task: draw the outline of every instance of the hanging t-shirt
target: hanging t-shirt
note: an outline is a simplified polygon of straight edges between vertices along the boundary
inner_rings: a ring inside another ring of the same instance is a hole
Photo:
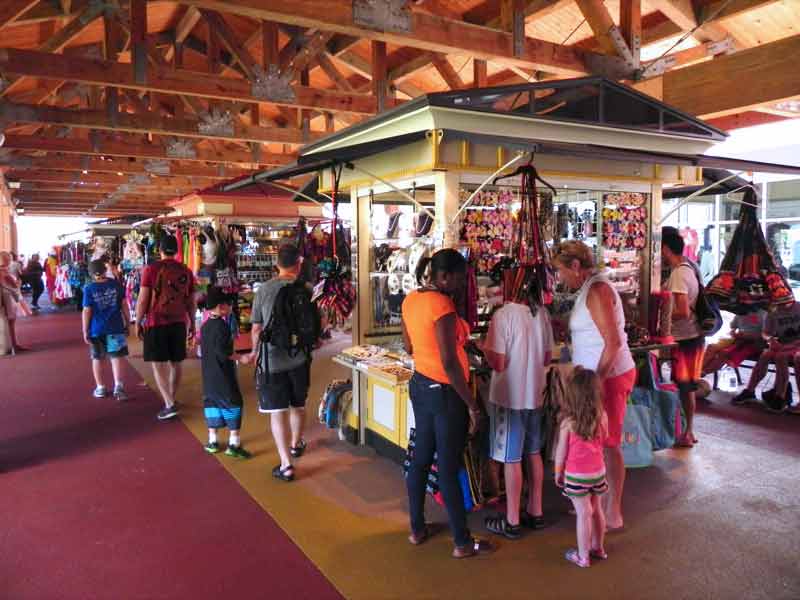
[[[125,328],[122,313],[122,304],[124,297],[124,291],[120,283],[112,279],[106,279],[99,282],[91,282],[85,286],[83,294],[83,307],[92,309],[89,333],[89,337],[100,337],[113,334],[121,334],[125,332]]]
[[[684,294],[688,296],[689,310],[689,317],[672,321],[672,336],[678,341],[697,338],[703,335],[697,321],[695,309],[699,291],[699,287],[695,270],[690,264],[684,262],[673,269],[668,282],[668,290],[674,294]]]
[[[242,406],[242,396],[239,385],[234,361],[230,359],[234,352],[233,340],[229,325],[223,318],[211,316],[201,328],[201,358],[203,389],[204,395],[218,403],[230,402],[234,406]]]
[[[800,303],[796,302],[785,307],[777,308],[767,315],[764,331],[769,337],[777,337],[781,343],[787,343],[800,340]]]
[[[546,309],[540,308],[534,318],[528,306],[515,303],[508,303],[498,310],[492,318],[488,332],[485,347],[495,353],[505,355],[507,367],[503,372],[492,372],[489,401],[496,405],[517,410],[538,408],[542,405],[545,380],[545,357],[551,352],[553,345],[553,335],[549,316]]]
[[[168,325],[175,323],[185,323],[187,319],[187,306],[191,296],[194,292],[194,276],[188,268],[174,259],[167,259],[153,262],[145,268],[142,277],[141,286],[151,288],[152,297],[147,312],[147,327]]]

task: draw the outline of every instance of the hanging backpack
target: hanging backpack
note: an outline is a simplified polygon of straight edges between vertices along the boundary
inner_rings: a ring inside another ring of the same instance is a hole
[[[319,338],[321,331],[321,326],[319,314],[315,305],[311,299],[311,294],[302,282],[296,281],[281,288],[277,294],[269,320],[261,335],[261,341],[286,351],[291,358],[302,352],[310,359],[313,348]]]
[[[681,266],[685,266],[691,269],[694,274],[698,284],[698,293],[695,305],[695,313],[698,324],[704,336],[709,337],[715,335],[722,327],[723,321],[719,307],[715,299],[707,294],[698,269],[694,264],[683,263]]]

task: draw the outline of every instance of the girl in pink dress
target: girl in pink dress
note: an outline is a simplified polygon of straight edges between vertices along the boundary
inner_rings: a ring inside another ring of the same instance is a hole
[[[603,407],[600,381],[595,372],[581,367],[576,367],[568,382],[561,409],[563,415],[559,431],[555,461],[555,483],[573,503],[576,515],[578,547],[566,551],[565,558],[580,567],[590,567],[592,558],[604,560],[608,557],[604,549],[605,518],[599,496],[608,491],[603,451],[608,429],[607,418]]]

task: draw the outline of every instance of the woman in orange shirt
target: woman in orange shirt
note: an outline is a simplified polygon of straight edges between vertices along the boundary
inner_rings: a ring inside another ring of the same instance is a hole
[[[467,262],[457,250],[446,249],[436,252],[431,259],[422,259],[418,273],[430,266],[430,283],[407,296],[402,305],[404,346],[414,359],[415,371],[408,387],[414,412],[416,434],[414,455],[408,471],[407,483],[411,527],[410,542],[416,546],[427,540],[431,532],[424,520],[424,507],[427,481],[434,453],[438,456],[439,485],[446,507],[455,544],[453,558],[464,558],[492,551],[492,546],[487,542],[473,538],[467,526],[464,503],[458,476],[468,429],[471,436],[477,431],[481,416],[478,402],[472,397],[468,384],[469,368],[464,346],[468,340],[470,326],[458,317],[452,296],[463,292]]]

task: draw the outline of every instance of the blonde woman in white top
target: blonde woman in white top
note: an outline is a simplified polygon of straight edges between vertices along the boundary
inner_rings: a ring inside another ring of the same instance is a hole
[[[570,318],[570,331],[572,342],[572,364],[595,371],[602,382],[604,407],[608,417],[609,430],[605,445],[605,458],[609,491],[604,501],[608,530],[617,530],[623,528],[622,499],[625,476],[625,469],[621,446],[621,440],[626,404],[636,380],[635,364],[627,344],[624,313],[619,295],[602,271],[596,268],[592,248],[579,241],[568,241],[559,245],[554,256],[554,263],[561,281],[569,288],[578,292]]]

